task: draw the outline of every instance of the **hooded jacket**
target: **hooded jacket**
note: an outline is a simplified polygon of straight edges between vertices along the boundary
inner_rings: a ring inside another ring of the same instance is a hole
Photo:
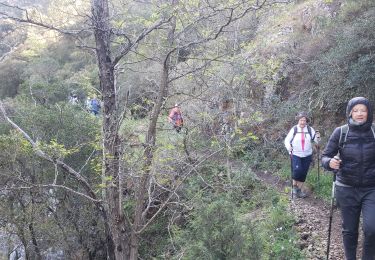
[[[340,159],[342,160],[340,168],[337,172],[336,179],[338,182],[355,187],[375,187],[375,141],[374,134],[371,127],[373,120],[373,111],[372,104],[365,98],[361,97],[357,97],[350,100],[347,105],[346,114],[347,120],[349,127],[345,142],[342,148],[339,147],[339,143],[341,132],[340,127],[336,128],[332,134],[322,155],[322,164],[325,169],[332,171],[334,170],[329,167],[329,160],[339,153]],[[351,121],[351,112],[353,107],[358,104],[362,104],[366,106],[368,110],[368,114],[367,121],[361,125],[354,125]]]

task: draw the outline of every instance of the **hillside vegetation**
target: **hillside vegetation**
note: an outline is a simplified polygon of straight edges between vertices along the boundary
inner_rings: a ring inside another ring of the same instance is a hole
[[[0,95],[1,99],[0,150],[0,258],[21,255],[27,259],[306,259],[306,252],[299,245],[294,216],[288,210],[288,199],[256,178],[255,171],[265,171],[288,178],[289,170],[288,157],[283,145],[283,139],[294,122],[296,112],[302,110],[309,112],[314,128],[321,130],[324,144],[334,128],[343,122],[346,103],[352,96],[365,96],[375,102],[375,3],[370,0],[221,1],[110,1],[108,11],[96,1],[0,1]],[[176,102],[180,105],[184,115],[184,126],[178,134],[167,121],[167,115]],[[86,106],[86,98],[98,97],[102,103],[100,116],[91,115]],[[330,181],[328,177],[322,180],[318,196],[329,197]],[[316,189],[316,179],[309,177],[309,186]],[[68,102],[73,95],[78,96],[78,103]],[[102,14],[109,14],[106,19],[97,18]]]

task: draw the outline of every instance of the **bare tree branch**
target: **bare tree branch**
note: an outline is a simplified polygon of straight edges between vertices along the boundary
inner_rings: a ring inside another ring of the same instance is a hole
[[[127,54],[141,41],[149,34],[153,31],[158,28],[162,25],[169,22],[170,21],[172,17],[167,18],[169,19],[163,19],[158,21],[148,28],[144,29],[138,36],[134,41],[130,41],[132,40],[127,37],[126,38],[128,42],[127,44],[122,46],[122,49],[120,53],[117,57],[115,57],[112,64],[114,66]]]
[[[23,186],[15,187],[9,187],[1,188],[0,191],[20,190],[27,190],[43,188],[58,188],[66,190],[75,194],[83,197],[95,203],[100,203],[103,201],[101,200],[95,199],[85,194],[74,190],[68,187],[63,185],[51,184],[42,184],[40,185]]]
[[[52,158],[39,148],[38,144],[22,129],[14,122],[8,117],[2,102],[0,100],[0,109],[3,115],[6,120],[12,127],[20,132],[23,136],[32,146],[36,154],[40,157],[52,163],[57,165],[63,169],[78,181],[83,187],[92,199],[97,201],[97,197],[95,193],[92,189],[90,185],[83,176],[82,176],[76,171],[75,170],[60,159],[56,159]]]
[[[168,197],[159,208],[157,212],[149,219],[141,229],[136,232],[138,234],[142,233],[153,221],[161,212],[168,204],[170,201],[176,194],[175,195],[176,192],[184,182],[190,175],[191,173],[195,171],[196,167],[198,166],[216,154],[224,149],[224,146],[196,163],[195,165],[192,165],[192,169],[187,172],[183,177],[179,183],[174,189]]]
[[[22,11],[23,15],[25,18],[13,16],[6,12],[2,11],[0,11],[0,17],[4,19],[8,19],[16,22],[28,24],[33,25],[50,30],[53,30],[59,32],[63,34],[72,35],[78,35],[89,30],[85,28],[78,30],[68,30],[57,27],[51,24],[49,24],[45,23],[40,17],[39,21],[34,19],[35,18],[30,17],[28,10],[22,8],[14,5],[10,5],[3,2],[0,2],[0,6],[4,6],[9,8],[14,9],[21,11]]]

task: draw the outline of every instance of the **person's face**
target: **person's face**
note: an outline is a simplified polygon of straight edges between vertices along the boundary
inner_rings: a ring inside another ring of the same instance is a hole
[[[366,106],[362,104],[357,104],[352,108],[351,115],[352,119],[356,122],[361,123],[365,123],[367,120],[368,114],[368,110]]]
[[[305,117],[303,117],[299,119],[298,123],[299,127],[304,128],[306,125],[307,121]]]

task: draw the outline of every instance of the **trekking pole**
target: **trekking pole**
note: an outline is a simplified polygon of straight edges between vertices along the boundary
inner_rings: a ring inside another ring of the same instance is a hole
[[[291,172],[290,178],[291,190],[291,198],[293,201],[293,150],[290,151],[290,156]]]
[[[335,196],[335,188],[336,172],[334,172],[332,178],[332,185],[331,202],[330,212],[329,221],[328,232],[327,245],[326,254],[327,258],[326,259],[328,260],[329,258],[330,247],[331,231],[333,216],[333,212]]]
[[[320,193],[320,147],[318,144],[317,149],[317,154],[318,152],[317,156],[318,166],[317,164],[318,169],[317,174],[318,190]]]

